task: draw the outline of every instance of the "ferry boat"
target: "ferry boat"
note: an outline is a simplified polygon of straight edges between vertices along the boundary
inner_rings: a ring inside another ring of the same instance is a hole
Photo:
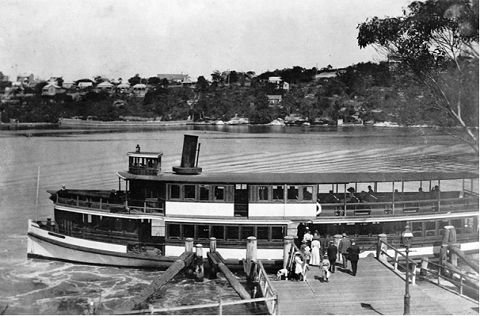
[[[195,244],[201,244],[208,250],[210,237],[216,237],[218,250],[230,265],[241,265],[246,253],[246,242],[249,235],[257,238],[258,258],[266,265],[277,266],[283,263],[284,236],[293,236],[299,241],[299,227],[308,226],[312,232],[318,231],[324,244],[345,233],[361,247],[363,257],[375,251],[378,234],[386,234],[389,243],[400,246],[402,233],[408,223],[414,235],[413,255],[434,255],[440,246],[443,227],[451,225],[455,227],[458,241],[463,251],[478,251],[478,218],[479,214],[478,173],[459,172],[325,173],[234,173],[204,172],[198,165],[199,149],[198,136],[185,135],[180,166],[164,172],[161,167],[162,152],[142,152],[138,145],[136,151],[128,152],[128,170],[117,173],[119,184],[117,190],[79,190],[67,188],[48,191],[54,204],[54,220],[38,221],[28,220],[28,256],[62,260],[76,263],[144,268],[166,268],[184,251],[186,238],[193,238]]]

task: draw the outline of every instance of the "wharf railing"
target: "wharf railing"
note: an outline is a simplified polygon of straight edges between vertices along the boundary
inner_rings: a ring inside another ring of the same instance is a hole
[[[391,245],[386,242],[387,237],[385,234],[381,234],[378,236],[377,253],[377,259],[391,269],[396,272],[400,272],[399,266],[405,271],[409,270],[409,278],[408,282],[412,284],[416,284],[416,271],[417,263],[410,258],[408,258],[408,262],[405,254],[400,250]],[[388,251],[393,252],[393,256],[389,254]]]
[[[197,311],[212,308],[216,309],[216,314],[223,315],[225,307],[232,306],[238,306],[247,304],[251,304],[265,302],[275,302],[275,306],[277,305],[278,297],[273,297],[265,298],[260,298],[245,299],[238,301],[223,301],[220,297],[218,302],[214,302],[210,303],[194,305],[172,307],[156,308],[151,305],[149,309],[136,310],[125,312],[115,313],[115,315],[141,315],[161,313],[170,314],[173,312],[178,312],[182,311],[189,312],[190,315],[192,311]],[[242,314],[246,313],[242,310],[234,314]],[[200,313],[203,314],[215,314],[209,311],[208,313]],[[229,315],[233,311],[227,311]]]
[[[479,286],[479,276],[471,276],[459,271],[451,271],[452,269],[444,265],[437,263],[431,261],[426,258],[423,258],[421,263],[420,276],[421,278],[430,281],[432,280],[428,278],[428,275],[435,278],[437,285],[443,288],[448,288],[441,284],[441,279],[445,280],[455,285],[454,291],[459,293],[459,294],[464,296],[465,288],[476,295],[473,295],[478,302]],[[450,273],[445,273],[446,271],[450,271]],[[430,265],[433,269],[429,268]]]
[[[273,286],[267,274],[261,261],[259,259],[254,267],[254,276],[255,274],[254,281],[255,285],[260,291],[262,295],[262,298],[265,303],[267,308],[270,315],[274,315],[278,314],[278,295]]]

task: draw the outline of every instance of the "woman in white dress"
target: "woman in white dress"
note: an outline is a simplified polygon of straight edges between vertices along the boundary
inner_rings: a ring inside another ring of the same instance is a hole
[[[314,239],[311,244],[311,253],[310,260],[309,264],[313,266],[319,266],[321,261],[320,253],[320,249],[321,247],[320,242],[318,239]]]

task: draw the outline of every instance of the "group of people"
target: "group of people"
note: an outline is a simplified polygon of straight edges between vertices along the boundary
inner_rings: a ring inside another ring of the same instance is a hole
[[[360,249],[354,241],[350,241],[344,232],[337,248],[333,240],[328,241],[328,245],[326,248],[321,245],[319,232],[317,231],[312,235],[308,227],[302,227],[299,225],[300,230],[296,233],[300,236],[304,230],[300,248],[301,254],[299,252],[295,253],[293,264],[292,279],[297,280],[306,280],[306,273],[310,266],[318,266],[322,271],[322,278],[324,282],[328,282],[332,273],[335,273],[337,258],[341,257],[343,270],[348,268],[348,261],[351,261],[351,273],[354,277],[357,273],[357,269],[360,251]]]

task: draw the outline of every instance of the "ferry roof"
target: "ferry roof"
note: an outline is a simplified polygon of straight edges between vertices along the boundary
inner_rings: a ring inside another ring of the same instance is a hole
[[[157,176],[136,175],[125,172],[119,172],[118,174],[121,178],[131,180],[146,180],[155,181],[199,183],[261,184],[284,184],[288,183],[295,184],[312,184],[351,183],[382,182],[422,181],[437,180],[472,179],[478,178],[478,174],[469,172],[457,172],[453,173],[437,172],[402,172],[380,173],[203,173],[196,175],[182,175],[171,173],[162,173]]]
[[[145,158],[158,158],[164,154],[160,152],[129,152],[126,154],[130,157]]]

